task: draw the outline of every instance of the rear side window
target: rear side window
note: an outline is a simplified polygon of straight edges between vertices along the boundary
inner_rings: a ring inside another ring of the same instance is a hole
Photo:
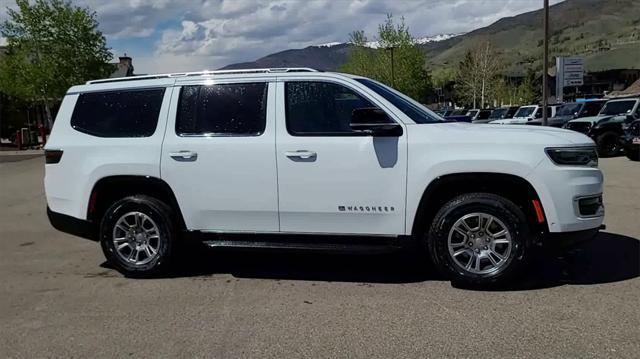
[[[101,137],[148,137],[154,134],[156,128],[165,90],[166,89],[142,89],[84,93],[80,94],[73,112],[70,125],[76,130],[91,135]]]
[[[262,134],[266,128],[267,83],[241,83],[237,84],[225,84],[206,86],[182,86],[178,112],[176,120],[176,133],[183,136],[196,135],[249,136],[257,136]]]

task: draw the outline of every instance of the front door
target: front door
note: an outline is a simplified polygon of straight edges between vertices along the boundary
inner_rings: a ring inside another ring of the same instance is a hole
[[[405,219],[405,196],[407,161],[406,127],[400,137],[376,137],[366,136],[353,132],[348,125],[354,108],[379,107],[375,100],[364,95],[348,82],[337,80],[331,82],[303,79],[299,81],[289,80],[277,83],[277,153],[280,224],[281,231],[290,232],[399,235],[404,233]]]
[[[172,188],[182,211],[187,226],[189,230],[223,231],[275,232],[279,230],[277,202],[277,179],[275,155],[275,124],[273,112],[275,101],[275,84],[260,79],[229,83],[217,79],[206,82],[194,82],[177,87],[173,93],[161,159],[161,176]]]

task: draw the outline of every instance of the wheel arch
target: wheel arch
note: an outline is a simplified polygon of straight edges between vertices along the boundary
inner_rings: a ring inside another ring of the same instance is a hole
[[[164,202],[174,210],[177,218],[177,224],[181,230],[186,228],[185,222],[178,202],[171,188],[166,182],[159,178],[150,176],[132,175],[118,175],[104,177],[97,181],[94,185],[90,193],[87,206],[87,219],[96,225],[104,213],[114,202],[127,196],[141,194],[153,197]]]
[[[472,172],[470,173],[454,173],[440,176],[436,178],[427,185],[423,193],[416,211],[411,228],[411,235],[416,236],[426,231],[438,210],[449,200],[459,195],[474,192],[486,192],[502,196],[510,200],[522,209],[532,230],[536,232],[544,232],[548,231],[547,219],[539,197],[532,184],[524,178],[513,174],[484,172]],[[537,201],[537,208],[533,201]]]

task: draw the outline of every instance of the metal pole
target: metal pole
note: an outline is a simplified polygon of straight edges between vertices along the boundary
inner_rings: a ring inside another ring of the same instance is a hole
[[[394,47],[392,47],[390,48],[391,52],[391,67],[392,83],[392,87],[395,88],[395,84],[394,67]]]
[[[544,0],[544,44],[543,67],[543,82],[542,117],[542,125],[547,127],[547,113],[549,92],[548,87],[548,53],[549,31],[549,0]]]

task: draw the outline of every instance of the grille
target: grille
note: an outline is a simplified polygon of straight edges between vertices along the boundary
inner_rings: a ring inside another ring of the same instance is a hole
[[[566,128],[572,130],[586,134],[590,129],[591,127],[591,123],[587,122],[568,122]]]

